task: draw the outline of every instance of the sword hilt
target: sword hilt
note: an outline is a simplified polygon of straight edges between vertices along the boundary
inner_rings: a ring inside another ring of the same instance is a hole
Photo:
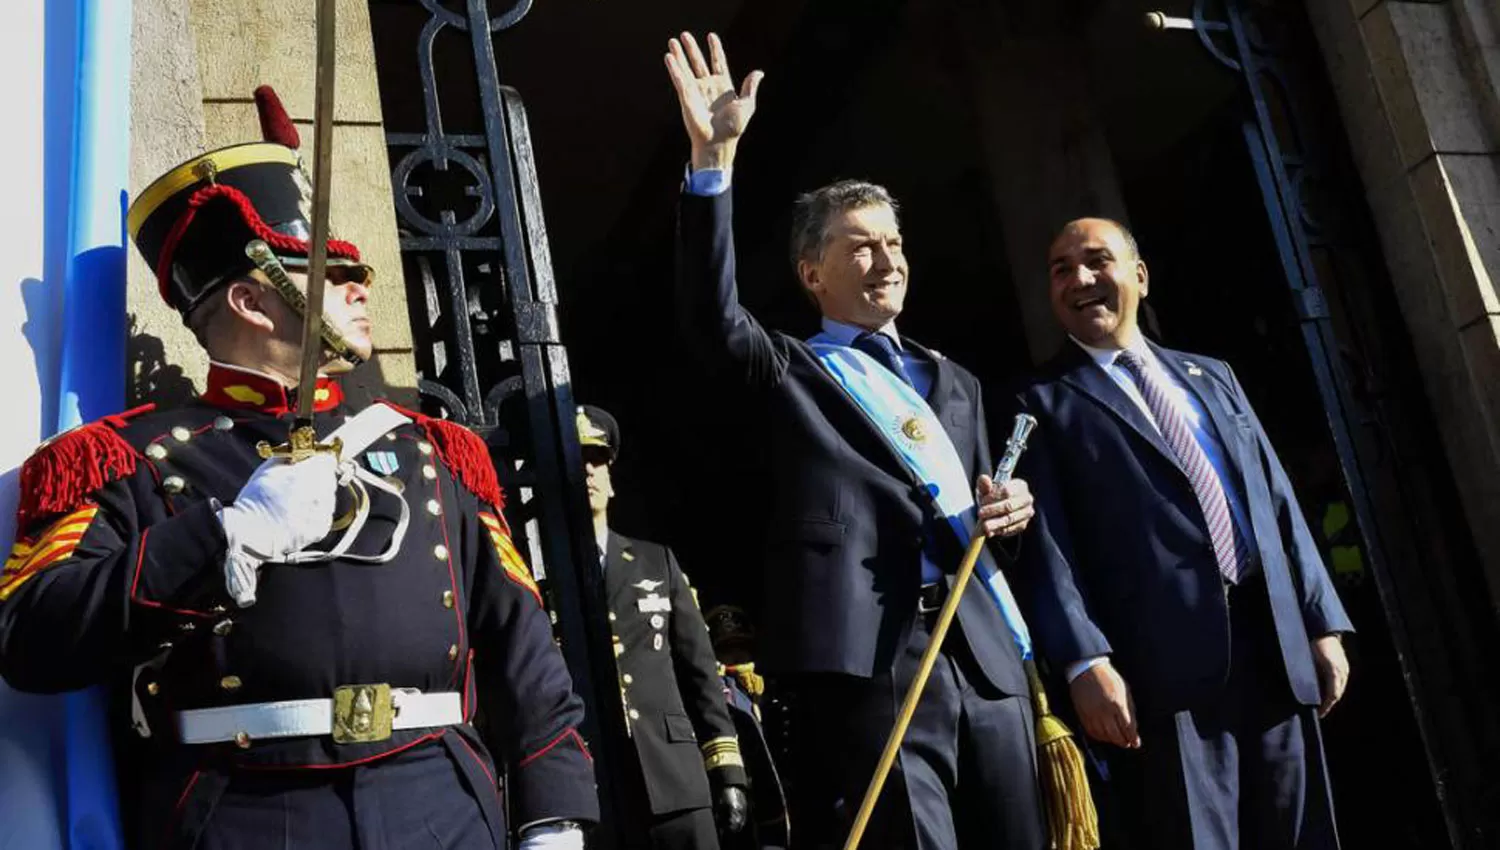
[[[330,443],[319,443],[313,424],[296,421],[289,432],[287,443],[275,447],[266,441],[259,441],[256,446],[257,454],[263,459],[278,457],[286,458],[292,463],[298,463],[319,454],[332,453],[336,462],[340,461],[343,444],[342,438],[335,437]]]

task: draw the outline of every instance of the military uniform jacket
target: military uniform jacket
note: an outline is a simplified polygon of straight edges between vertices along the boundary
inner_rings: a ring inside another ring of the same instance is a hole
[[[416,746],[446,746],[459,769],[497,789],[496,760],[509,766],[508,802],[515,826],[549,818],[597,819],[597,801],[589,755],[575,727],[583,715],[531,576],[511,545],[488,452],[479,437],[454,424],[420,416],[379,438],[357,461],[399,486],[412,514],[400,554],[384,565],[345,561],[261,567],[256,604],[237,609],[226,594],[223,575],[226,543],[213,500],[229,505],[257,465],[256,442],[284,443],[290,418],[288,394],[264,376],[215,365],[205,398],[170,412],[141,409],[66,433],[45,446],[23,467],[17,543],[0,579],[0,676],[20,691],[55,692],[128,679],[134,666],[153,662],[134,682],[152,726],[145,754],[145,819],[168,831],[191,808],[207,774],[325,768],[395,757]],[[394,731],[386,741],[337,744],[327,735],[186,746],[175,740],[174,711],[333,696],[340,685],[371,684],[461,694],[465,722],[473,717],[476,680],[486,689],[486,707],[498,706],[494,760],[470,725]],[[398,497],[371,489],[370,517],[351,551],[377,555],[390,542],[399,512]],[[326,435],[348,417],[336,384],[320,386],[316,429]],[[498,813],[496,794],[474,787],[481,804]]]
[[[623,702],[654,814],[711,806],[709,773],[719,785],[746,785],[745,773],[707,628],[689,586],[670,549],[658,544],[632,539],[610,532],[605,560],[605,583]]]

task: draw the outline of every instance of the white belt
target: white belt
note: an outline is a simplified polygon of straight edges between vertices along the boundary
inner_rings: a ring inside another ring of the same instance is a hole
[[[392,730],[449,726],[464,723],[461,694],[454,692],[425,694],[413,689],[393,689],[386,685],[358,685],[338,687],[333,698],[294,700],[181,711],[177,713],[180,740],[187,745],[234,741],[242,747],[257,739],[331,735],[337,743],[359,743],[389,739]]]

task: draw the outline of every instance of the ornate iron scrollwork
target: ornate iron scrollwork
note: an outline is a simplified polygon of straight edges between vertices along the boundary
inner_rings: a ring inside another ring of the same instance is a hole
[[[522,0],[495,14],[486,0],[419,0],[426,19],[416,29],[412,3],[377,2],[371,5],[377,46],[401,43],[403,52],[414,46],[422,109],[417,120],[412,109],[386,109],[386,136],[423,407],[470,426],[486,438],[509,497],[506,512],[521,548],[545,589],[560,641],[577,689],[589,705],[587,736],[595,754],[605,821],[590,843],[619,846],[632,813],[620,801],[630,781],[611,769],[627,745],[621,709],[577,441],[567,358],[556,319],[557,299],[525,111],[517,92],[500,84],[496,67],[494,36],[521,21],[532,2]],[[376,58],[410,67],[411,53]],[[472,62],[454,62],[462,44]],[[414,78],[399,79],[405,98]]]

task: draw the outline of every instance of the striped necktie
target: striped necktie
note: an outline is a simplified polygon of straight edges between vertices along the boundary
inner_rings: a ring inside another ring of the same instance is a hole
[[[1171,390],[1166,380],[1158,371],[1149,367],[1140,354],[1130,350],[1120,352],[1117,360],[1136,384],[1163,437],[1177,458],[1199,503],[1206,521],[1219,569],[1224,579],[1232,583],[1238,583],[1241,564],[1237,554],[1232,517],[1223,485],[1209,459],[1194,435],[1192,427],[1182,410],[1170,401]]]

